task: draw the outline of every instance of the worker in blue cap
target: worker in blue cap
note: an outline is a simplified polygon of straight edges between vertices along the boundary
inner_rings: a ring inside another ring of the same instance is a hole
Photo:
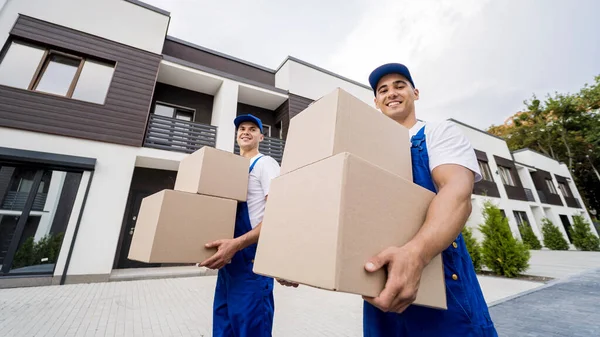
[[[365,298],[363,318],[364,337],[390,337],[411,336],[430,337],[458,336],[462,337],[481,336],[498,336],[492,321],[461,232],[471,212],[471,195],[474,183],[482,179],[474,151],[469,141],[455,124],[448,121],[437,123],[427,123],[417,120],[415,112],[415,101],[419,99],[419,92],[416,88],[408,68],[402,64],[390,63],[377,68],[369,75],[369,83],[373,90],[375,105],[384,114],[408,129],[411,143],[413,182],[436,193],[429,207],[425,221],[420,230],[411,241],[401,246],[387,248],[369,260],[364,267],[369,272],[374,272],[383,268],[387,269],[387,281],[383,290],[377,298]],[[411,304],[415,300],[423,268],[440,252],[443,260],[448,310],[440,310]]]
[[[246,202],[238,202],[234,234],[234,239],[224,239],[209,243],[205,246],[219,249],[214,255],[199,264],[210,269],[219,269],[213,306],[213,337],[260,337],[271,336],[274,312],[273,279],[255,274],[252,270],[259,236],[271,181],[280,174],[280,167],[276,160],[259,152],[259,143],[264,140],[262,120],[249,114],[238,116],[234,121],[237,135],[236,140],[240,150],[240,155],[250,160],[248,187]]]

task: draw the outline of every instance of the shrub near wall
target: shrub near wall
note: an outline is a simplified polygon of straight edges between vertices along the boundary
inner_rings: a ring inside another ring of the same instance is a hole
[[[526,222],[522,225],[518,226],[523,242],[523,243],[529,247],[529,249],[535,250],[539,250],[543,247],[542,246],[539,240],[533,231],[533,230],[530,225]]]
[[[573,216],[573,226],[570,231],[571,236],[573,244],[576,248],[583,251],[600,251],[600,240],[597,236],[592,233],[590,226],[581,215]]]
[[[546,247],[551,250],[569,250],[569,245],[560,231],[557,227],[553,225],[552,221],[546,218],[542,219],[542,226],[543,242]]]
[[[481,271],[482,264],[481,247],[477,241],[472,235],[472,230],[468,227],[464,225],[462,232],[465,243],[473,264],[475,271],[477,272]]]
[[[508,219],[504,217],[498,208],[489,201],[485,201],[483,210],[484,224],[480,225],[480,229],[484,237],[482,245],[482,253],[483,263],[496,274],[508,277],[514,277],[529,268],[529,263],[530,253],[527,246],[513,237],[508,223]]]

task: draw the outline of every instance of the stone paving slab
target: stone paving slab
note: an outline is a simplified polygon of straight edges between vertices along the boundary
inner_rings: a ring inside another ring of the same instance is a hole
[[[531,250],[530,268],[524,273],[529,275],[544,276],[556,278],[563,278],[569,276],[578,274],[587,270],[594,269],[600,266],[600,252],[570,251]]]
[[[537,290],[490,307],[490,313],[500,336],[504,336],[585,337],[600,336],[600,268],[593,271],[571,277],[551,283]]]
[[[75,336],[210,336],[212,300],[216,276],[173,278],[102,283],[8,289],[0,290],[0,336],[58,336],[62,337]],[[304,286],[295,289],[282,287],[277,284],[275,288],[276,308],[274,330],[274,336],[304,337],[309,336],[332,336],[357,337],[362,336],[362,299],[358,296],[321,290]],[[488,277],[479,277],[488,302],[542,285],[537,283]]]

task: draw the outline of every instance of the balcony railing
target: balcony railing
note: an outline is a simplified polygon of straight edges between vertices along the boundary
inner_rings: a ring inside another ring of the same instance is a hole
[[[205,146],[215,147],[217,128],[214,126],[208,125],[151,114],[144,143],[145,147],[188,153],[191,153]]]
[[[532,190],[527,188],[524,188],[527,200],[528,201],[535,202],[535,199]]]
[[[263,143],[262,141],[259,146],[259,150],[262,154],[270,156],[274,158],[277,162],[281,164],[281,162],[285,145],[285,141],[281,139],[269,137],[264,137]],[[240,150],[236,141],[234,148],[234,152],[239,155]]]
[[[548,203],[547,197],[546,197],[545,193],[541,190],[537,190],[539,198],[540,198],[540,202],[544,203]]]
[[[0,208],[4,210],[22,211],[24,209],[29,193],[30,192],[23,192],[9,191],[6,195],[4,199]],[[37,211],[43,211],[46,201],[47,197],[47,193],[37,193],[34,199],[32,210]]]

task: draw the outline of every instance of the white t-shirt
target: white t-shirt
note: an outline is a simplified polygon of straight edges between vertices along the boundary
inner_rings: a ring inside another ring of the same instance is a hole
[[[265,198],[269,192],[271,180],[280,175],[280,167],[277,161],[271,157],[259,153],[250,160],[250,165],[260,156],[264,156],[258,160],[249,176],[247,199],[248,210],[252,228],[255,228],[263,219],[266,202]]]
[[[475,173],[475,182],[479,182],[482,178],[476,156],[470,142],[456,124],[449,121],[425,123],[419,120],[409,131],[409,137],[416,135],[421,128],[425,125],[425,138],[429,159],[430,173],[438,166],[445,164],[457,164],[467,168]]]

